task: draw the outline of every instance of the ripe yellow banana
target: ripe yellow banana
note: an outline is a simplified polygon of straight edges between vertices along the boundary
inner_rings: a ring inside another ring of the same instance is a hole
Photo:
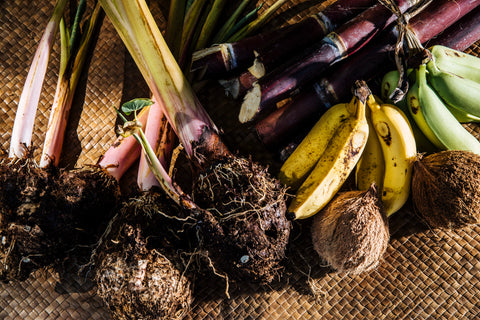
[[[380,142],[376,134],[374,134],[373,130],[370,130],[366,145],[357,164],[355,174],[355,182],[358,190],[368,190],[373,182],[376,182],[377,190],[381,193],[384,177],[384,172],[385,168],[384,163],[384,159]],[[366,116],[368,125],[370,129],[374,127],[371,121],[371,112],[369,108],[366,108]]]
[[[419,85],[418,92],[419,102],[422,107],[422,113],[427,125],[444,147],[447,150],[465,150],[480,154],[480,142],[462,126],[462,125],[452,114],[448,109],[442,100],[429,85],[426,78],[426,64],[422,64],[418,69],[417,76]]]
[[[367,98],[367,104],[371,112],[371,120],[375,133],[378,138],[383,153],[384,165],[385,170],[384,175],[383,185],[381,190],[382,200],[387,217],[399,210],[405,203],[409,197],[413,163],[415,159],[417,152],[414,134],[405,115],[399,108],[394,105],[388,104],[380,104],[372,94]]]
[[[322,209],[333,197],[343,184],[347,178],[354,169],[363,151],[367,141],[369,130],[365,114],[365,101],[370,91],[364,82],[357,82],[355,89],[355,98],[347,105],[350,112],[350,116],[344,119],[333,135],[324,151],[319,158],[314,168],[300,187],[295,197],[289,206],[288,211],[291,217],[297,219],[304,219],[312,216]]]
[[[338,128],[342,125],[343,121],[351,116],[348,103],[342,103],[333,106],[325,112],[308,134],[302,141],[295,150],[287,159],[281,167],[278,177],[281,182],[295,190],[300,186],[314,167],[325,150],[329,141],[333,139],[334,135]]]

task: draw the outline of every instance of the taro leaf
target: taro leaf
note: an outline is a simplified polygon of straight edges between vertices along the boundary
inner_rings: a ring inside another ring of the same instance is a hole
[[[131,114],[133,112],[138,111],[147,106],[149,106],[153,104],[153,100],[146,98],[139,98],[128,101],[121,106],[121,108],[122,112],[126,114],[127,116]]]

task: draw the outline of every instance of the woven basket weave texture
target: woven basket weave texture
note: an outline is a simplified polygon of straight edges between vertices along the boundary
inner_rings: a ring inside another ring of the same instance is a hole
[[[391,218],[390,224],[392,237],[384,259],[375,271],[357,276],[335,274],[319,260],[310,242],[308,221],[298,223],[289,251],[285,278],[267,287],[250,284],[233,284],[229,291],[231,298],[226,299],[224,280],[217,278],[199,279],[195,285],[195,301],[188,319],[257,319],[265,320],[288,319],[476,319],[480,317],[480,226],[456,231],[429,230],[406,204],[406,208]],[[111,144],[115,136],[114,126],[116,119],[112,106],[118,107],[122,102],[138,96],[144,97],[148,91],[109,21],[105,19],[86,74],[79,89],[71,114],[61,166],[74,167],[95,163],[99,157]],[[94,284],[69,272],[61,278],[55,270],[48,269],[35,272],[26,282],[0,284],[0,319],[110,319],[108,312],[102,302],[95,294]],[[18,0],[5,0],[0,2],[0,139],[3,150],[8,150],[10,136],[18,100],[34,53],[54,4],[53,0],[24,1]],[[227,144],[244,154],[249,154],[275,169],[277,165],[272,158],[256,141],[250,130],[237,124],[235,115],[239,102],[223,97],[222,89],[214,83],[199,93],[200,99],[219,127],[225,132]],[[39,108],[33,143],[36,148],[40,149],[55,88],[59,47],[54,47]],[[294,0],[289,2],[271,22],[270,28],[296,21],[331,2]],[[151,1],[153,10],[162,28],[169,1]],[[480,48],[474,44],[468,51],[479,56]],[[471,126],[476,136],[480,136],[479,127]],[[275,1],[267,0],[263,10]]]

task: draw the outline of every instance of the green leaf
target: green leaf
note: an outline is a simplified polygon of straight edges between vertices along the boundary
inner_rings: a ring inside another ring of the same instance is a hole
[[[129,115],[133,112],[138,111],[145,107],[153,104],[154,103],[151,99],[145,98],[139,98],[128,101],[121,106],[121,111],[127,115]]]

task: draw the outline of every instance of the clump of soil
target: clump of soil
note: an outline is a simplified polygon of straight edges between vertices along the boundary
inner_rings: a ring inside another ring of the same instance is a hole
[[[1,188],[0,197],[0,227],[3,227],[10,222],[14,222],[26,223],[47,205],[47,200],[46,195],[50,193],[54,184],[53,179],[54,174],[52,170],[46,169],[40,169],[31,158],[13,160],[9,159],[3,159],[0,164],[0,184]]]
[[[4,159],[0,165],[0,236],[0,280],[24,280],[32,271],[63,260],[73,253],[73,249],[92,245],[97,241],[96,234],[102,224],[106,225],[110,212],[119,198],[119,189],[114,179],[102,174],[98,168],[72,171],[59,170],[53,167],[39,168],[30,156],[24,159]]]
[[[190,279],[186,275],[184,262],[180,258],[179,240],[178,230],[171,229],[170,221],[185,223],[174,218],[181,210],[175,211],[176,207],[159,194],[149,193],[126,204],[113,220],[104,238],[94,257],[96,269],[97,292],[107,305],[114,319],[181,319],[188,313],[192,299]]]
[[[471,152],[450,150],[434,153],[419,159],[415,162],[412,180],[412,197],[416,210],[431,228],[458,228],[473,224],[478,224],[480,220],[480,156]]]
[[[208,256],[216,269],[226,273],[230,279],[268,283],[279,276],[281,262],[285,257],[285,253],[289,238],[291,223],[285,216],[285,188],[281,186],[279,182],[268,174],[266,169],[251,161],[244,159],[232,157],[228,157],[224,160],[212,165],[199,176],[194,183],[193,192],[194,202],[201,208],[199,225],[201,241],[200,246],[208,252]]]
[[[8,223],[6,227],[0,230],[0,280],[5,281],[14,279],[25,280],[30,274],[33,271],[44,266],[50,265],[55,259],[56,246],[41,229],[38,225],[21,225],[14,223]]]
[[[315,251],[330,265],[339,272],[359,273],[371,270],[377,266],[387,248],[389,237],[388,221],[374,184],[366,191],[350,191],[338,193],[326,207],[313,217],[312,232],[312,240]]]

